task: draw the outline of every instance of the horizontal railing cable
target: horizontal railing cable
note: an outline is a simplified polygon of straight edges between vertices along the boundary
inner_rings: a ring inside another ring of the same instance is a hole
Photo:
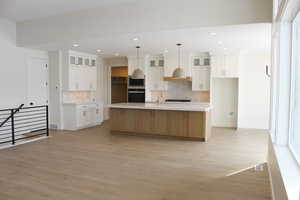
[[[15,144],[16,141],[23,140],[44,135],[49,136],[49,125],[48,106],[46,105],[44,106],[26,107],[25,108],[23,104],[16,108],[0,110],[0,121],[1,125],[0,130],[0,144],[10,143]]]

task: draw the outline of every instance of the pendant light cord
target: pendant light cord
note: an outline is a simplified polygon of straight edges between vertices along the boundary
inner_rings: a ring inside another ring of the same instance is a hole
[[[180,48],[181,44],[179,43],[177,44],[178,48],[178,67],[180,70]]]
[[[136,46],[137,52],[137,68],[139,68],[139,52],[140,46]]]

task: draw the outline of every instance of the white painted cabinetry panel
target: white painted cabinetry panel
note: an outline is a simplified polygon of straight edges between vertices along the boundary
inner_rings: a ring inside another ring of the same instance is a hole
[[[83,128],[89,127],[101,124],[103,121],[103,104],[85,104],[81,105],[73,104],[64,104],[64,129],[67,130],[77,130]]]
[[[163,67],[150,67],[148,73],[148,79],[147,83],[149,84],[147,87],[147,89],[152,90],[166,90],[166,83],[163,79],[164,73]]]
[[[67,91],[87,91],[96,90],[97,78],[96,57],[97,56],[88,54],[72,51],[66,51],[63,55],[63,89]]]
[[[210,72],[209,68],[205,69],[197,69],[193,68],[192,71],[192,90],[195,91],[209,91],[210,89]]]
[[[211,57],[211,63],[212,77],[224,77],[224,78],[228,77],[230,78],[237,77],[240,75],[238,74],[239,56],[237,55],[216,55]]]

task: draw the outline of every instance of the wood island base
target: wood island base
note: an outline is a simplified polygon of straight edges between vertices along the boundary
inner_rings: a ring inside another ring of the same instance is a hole
[[[180,138],[185,138],[196,139],[202,141],[207,141],[211,134],[210,115],[210,111],[185,111],[163,110],[140,109],[124,108],[110,108],[110,114],[111,132],[123,133],[146,134],[158,135],[167,136],[174,136]]]

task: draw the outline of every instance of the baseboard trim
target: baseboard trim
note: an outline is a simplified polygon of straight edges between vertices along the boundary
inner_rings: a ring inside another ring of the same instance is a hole
[[[275,195],[274,190],[272,177],[270,168],[268,163],[267,162],[267,167],[269,178],[270,185],[271,189],[272,200],[275,200]]]
[[[27,141],[23,141],[19,142],[14,145],[10,144],[5,145],[0,147],[0,150],[9,148],[18,146],[20,145],[29,143],[44,139],[46,139],[51,137],[53,136],[42,136],[42,137],[34,139],[29,140]]]

